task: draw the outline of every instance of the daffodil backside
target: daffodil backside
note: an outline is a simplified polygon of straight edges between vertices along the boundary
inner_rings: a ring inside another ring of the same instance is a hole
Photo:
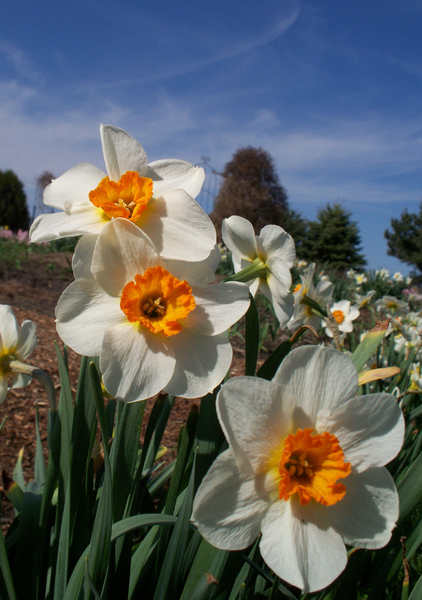
[[[380,548],[388,542],[398,516],[398,496],[393,479],[384,467],[400,450],[404,433],[404,420],[396,399],[390,394],[358,395],[358,376],[351,359],[345,354],[320,346],[308,346],[293,350],[283,362],[272,381],[249,377],[235,377],[223,385],[217,398],[217,414],[229,446],[216,460],[200,485],[194,503],[192,517],[205,539],[218,548],[236,550],[248,547],[261,532],[260,549],[264,560],[280,578],[308,592],[324,588],[340,574],[347,562],[346,544],[364,548]]]

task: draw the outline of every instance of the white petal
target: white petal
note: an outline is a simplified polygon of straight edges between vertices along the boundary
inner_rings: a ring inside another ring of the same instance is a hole
[[[356,305],[352,305],[350,308],[349,316],[350,320],[354,320],[358,317],[360,313],[359,309]]]
[[[186,161],[175,159],[163,159],[149,163],[146,175],[150,177],[154,180],[154,191],[158,196],[170,189],[182,189],[193,198],[196,198],[200,193],[205,177],[205,172],[203,168],[194,166]]]
[[[214,226],[210,218],[195,200],[182,190],[169,190],[159,197],[152,200],[144,218],[140,221],[139,225],[151,239],[156,247],[158,253],[165,258],[192,261],[199,261],[208,257],[216,242],[216,234]]]
[[[43,200],[45,204],[63,210],[70,210],[73,205],[87,204],[91,204],[89,200],[89,192],[95,189],[99,183],[106,175],[103,171],[88,163],[81,163],[70,169],[49,184],[44,191]]]
[[[36,324],[30,320],[26,320],[22,322],[21,327],[19,332],[18,349],[18,354],[20,359],[25,359],[31,354],[34,349],[37,342],[36,333]]]
[[[15,350],[18,344],[19,334],[19,326],[12,309],[9,305],[4,305],[0,304],[0,352],[8,352],[11,350]]]
[[[0,404],[3,403],[7,395],[8,389],[8,385],[7,378],[0,375]]]
[[[284,283],[282,283],[274,276],[271,273],[267,278],[266,282],[261,282],[260,290],[269,300],[272,304],[275,313],[281,328],[284,327],[291,317],[293,313],[294,301],[293,295],[290,293],[288,287],[286,290]]]
[[[276,225],[266,225],[260,232],[258,239],[258,247],[264,254],[266,258],[266,262],[276,259],[283,262],[288,270],[292,267],[296,257],[295,246],[293,239],[284,229]]]
[[[238,261],[241,257],[245,257],[251,260],[255,259],[258,254],[257,245],[254,230],[252,225],[246,218],[235,215],[223,220],[222,225],[222,237],[225,244],[236,258]]]
[[[313,515],[311,506],[302,507],[292,500],[287,502],[278,501],[273,504],[264,517],[262,524],[262,538],[260,544],[260,549],[263,559],[272,570],[282,579],[306,592],[311,592],[319,590],[330,584],[345,568],[347,561],[346,549],[340,535],[325,523],[320,523],[317,510]]]
[[[109,294],[113,296],[120,296],[122,288],[138,274],[142,274],[148,267],[159,264],[159,260],[151,241],[139,228],[127,219],[117,218],[109,222],[103,229],[94,248],[91,265],[91,272],[101,287]]]
[[[195,331],[204,335],[214,335],[219,334],[225,331],[242,317],[250,306],[248,286],[238,282],[227,282],[218,284],[211,284],[207,286],[195,286],[192,288],[197,306],[193,312],[189,314],[185,321],[185,326]]]
[[[355,397],[341,406],[333,413],[319,416],[317,424],[317,429],[330,431],[336,435],[345,454],[346,460],[350,462],[359,473],[371,467],[385,465],[393,459],[399,452],[403,442],[405,424],[402,412],[395,397],[390,394],[383,394],[379,393]]]
[[[342,536],[347,544],[357,547],[372,549],[380,548],[386,545],[390,539],[391,534],[399,515],[399,497],[393,480],[386,468],[372,468],[360,474],[352,474],[342,481],[346,488],[346,494],[340,502],[328,508],[329,518],[334,527]]]
[[[20,388],[25,387],[25,386],[30,384],[32,378],[28,375],[19,373],[15,378],[11,387],[14,388]]]
[[[115,397],[126,402],[132,402],[144,400],[153,396],[163,389],[171,377],[175,366],[175,358],[171,355],[160,337],[136,325],[126,322],[109,328],[105,334],[100,359],[100,367],[106,389]]]
[[[77,236],[86,233],[99,234],[105,222],[101,218],[99,213],[92,204],[74,210],[71,214],[63,212],[39,215],[34,221],[31,226],[29,234],[31,242],[43,242],[65,237]]]
[[[346,315],[349,313],[350,309],[350,304],[351,304],[349,300],[341,300],[339,301],[334,303],[330,308],[330,312],[335,312],[333,311],[339,310],[345,314]]]
[[[230,367],[232,359],[232,349],[226,334],[215,336],[208,336],[196,335],[189,331],[184,331],[168,339],[168,343],[177,358],[173,376],[164,390],[168,393],[186,398],[193,398],[200,397],[210,392],[220,383],[227,373]]]
[[[261,520],[269,504],[257,494],[254,478],[246,478],[239,473],[233,454],[229,449],[218,456],[203,480],[194,499],[192,519],[197,526],[202,536],[211,544],[217,548],[231,550],[239,550],[248,547],[259,534]]]
[[[289,353],[272,379],[284,386],[283,396],[296,398],[296,427],[312,426],[316,421],[318,413],[324,410],[328,413],[335,410],[351,397],[357,395],[358,379],[356,370],[350,357],[334,349],[321,346],[303,346]]]
[[[226,438],[236,457],[237,463],[244,472],[259,471],[268,460],[273,449],[280,445],[291,425],[289,417],[291,410],[287,407],[282,407],[279,387],[271,382],[255,377],[235,377],[224,383],[217,397],[217,412],[220,423]]]
[[[92,356],[99,355],[106,329],[125,320],[125,316],[120,308],[119,299],[108,296],[98,285],[94,280],[79,279],[68,286],[59,298],[56,308],[56,323],[58,334],[66,344],[81,355]]]
[[[220,254],[218,248],[215,246],[210,253],[207,258],[201,261],[194,262],[177,260],[163,259],[163,264],[167,270],[179,279],[186,280],[192,285],[207,285],[207,284],[215,281],[215,272],[220,260]]]
[[[92,278],[91,269],[91,265],[93,253],[98,236],[94,234],[84,234],[78,241],[75,248],[72,260],[72,268],[75,279],[86,278]]]
[[[123,174],[128,171],[136,171],[142,174],[147,165],[147,156],[142,146],[131,136],[125,131],[117,127],[109,125],[100,125],[100,133],[105,164],[110,180],[118,181]]]

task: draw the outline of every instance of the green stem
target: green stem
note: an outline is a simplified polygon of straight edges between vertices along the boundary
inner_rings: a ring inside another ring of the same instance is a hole
[[[257,278],[262,278],[266,277],[268,269],[264,262],[258,257],[249,263],[250,264],[240,271],[232,275],[225,279],[225,281],[232,281],[247,282]]]

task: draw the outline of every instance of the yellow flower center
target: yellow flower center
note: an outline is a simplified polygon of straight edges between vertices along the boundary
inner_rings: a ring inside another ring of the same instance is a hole
[[[294,293],[296,293],[301,289],[302,285],[303,284],[299,283],[294,287],[293,292]]]
[[[180,332],[182,328],[180,321],[187,317],[190,312],[194,310],[196,305],[190,285],[186,281],[178,279],[165,269],[160,266],[148,268],[142,275],[137,274],[134,280],[126,284],[122,291],[120,305],[127,318],[131,322],[140,324],[155,334],[162,333],[167,336],[171,336]]]
[[[348,476],[351,471],[351,464],[344,461],[344,455],[336,436],[327,432],[318,434],[311,428],[299,429],[293,434],[289,434],[284,441],[278,468],[280,477],[278,486],[279,498],[286,501],[293,495],[297,493],[301,504],[308,504],[312,498],[319,503],[327,506],[335,504],[343,498],[346,492],[345,486],[337,481]]]
[[[338,324],[340,324],[344,321],[345,317],[343,311],[339,310],[334,310],[332,313],[332,315],[335,320]]]
[[[145,210],[152,197],[153,187],[153,181],[149,178],[140,176],[137,172],[132,171],[128,171],[121,176],[118,182],[113,181],[106,177],[102,180],[95,189],[89,192],[89,198],[92,204],[98,208],[102,209],[108,218],[124,217],[130,220],[136,222]]]

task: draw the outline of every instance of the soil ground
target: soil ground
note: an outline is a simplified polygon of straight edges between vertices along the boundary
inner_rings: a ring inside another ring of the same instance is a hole
[[[11,304],[19,323],[28,318],[37,324],[37,347],[27,361],[48,372],[52,376],[58,390],[59,382],[54,346],[55,341],[61,349],[63,345],[57,335],[54,320],[54,308],[61,293],[72,280],[71,253],[30,253],[25,261],[19,263],[19,268],[13,267],[0,271],[0,304]],[[34,379],[28,387],[10,390],[5,401],[0,407],[0,423],[4,421],[0,434],[0,471],[3,477],[11,476],[20,450],[23,449],[23,468],[27,479],[32,479],[35,444],[35,404],[39,405],[41,436],[44,443],[46,439],[47,405],[44,388]],[[163,440],[164,445],[169,449],[169,458],[174,455],[180,428],[185,422],[194,401],[177,398]],[[78,355],[69,350],[69,363],[71,380],[74,390],[76,386],[80,360]],[[3,496],[3,504],[1,521],[4,527],[9,523],[12,515],[11,508]],[[240,374],[242,363],[242,352],[239,348],[235,353],[232,369],[232,374]],[[146,412],[148,413],[153,401],[149,401]]]

